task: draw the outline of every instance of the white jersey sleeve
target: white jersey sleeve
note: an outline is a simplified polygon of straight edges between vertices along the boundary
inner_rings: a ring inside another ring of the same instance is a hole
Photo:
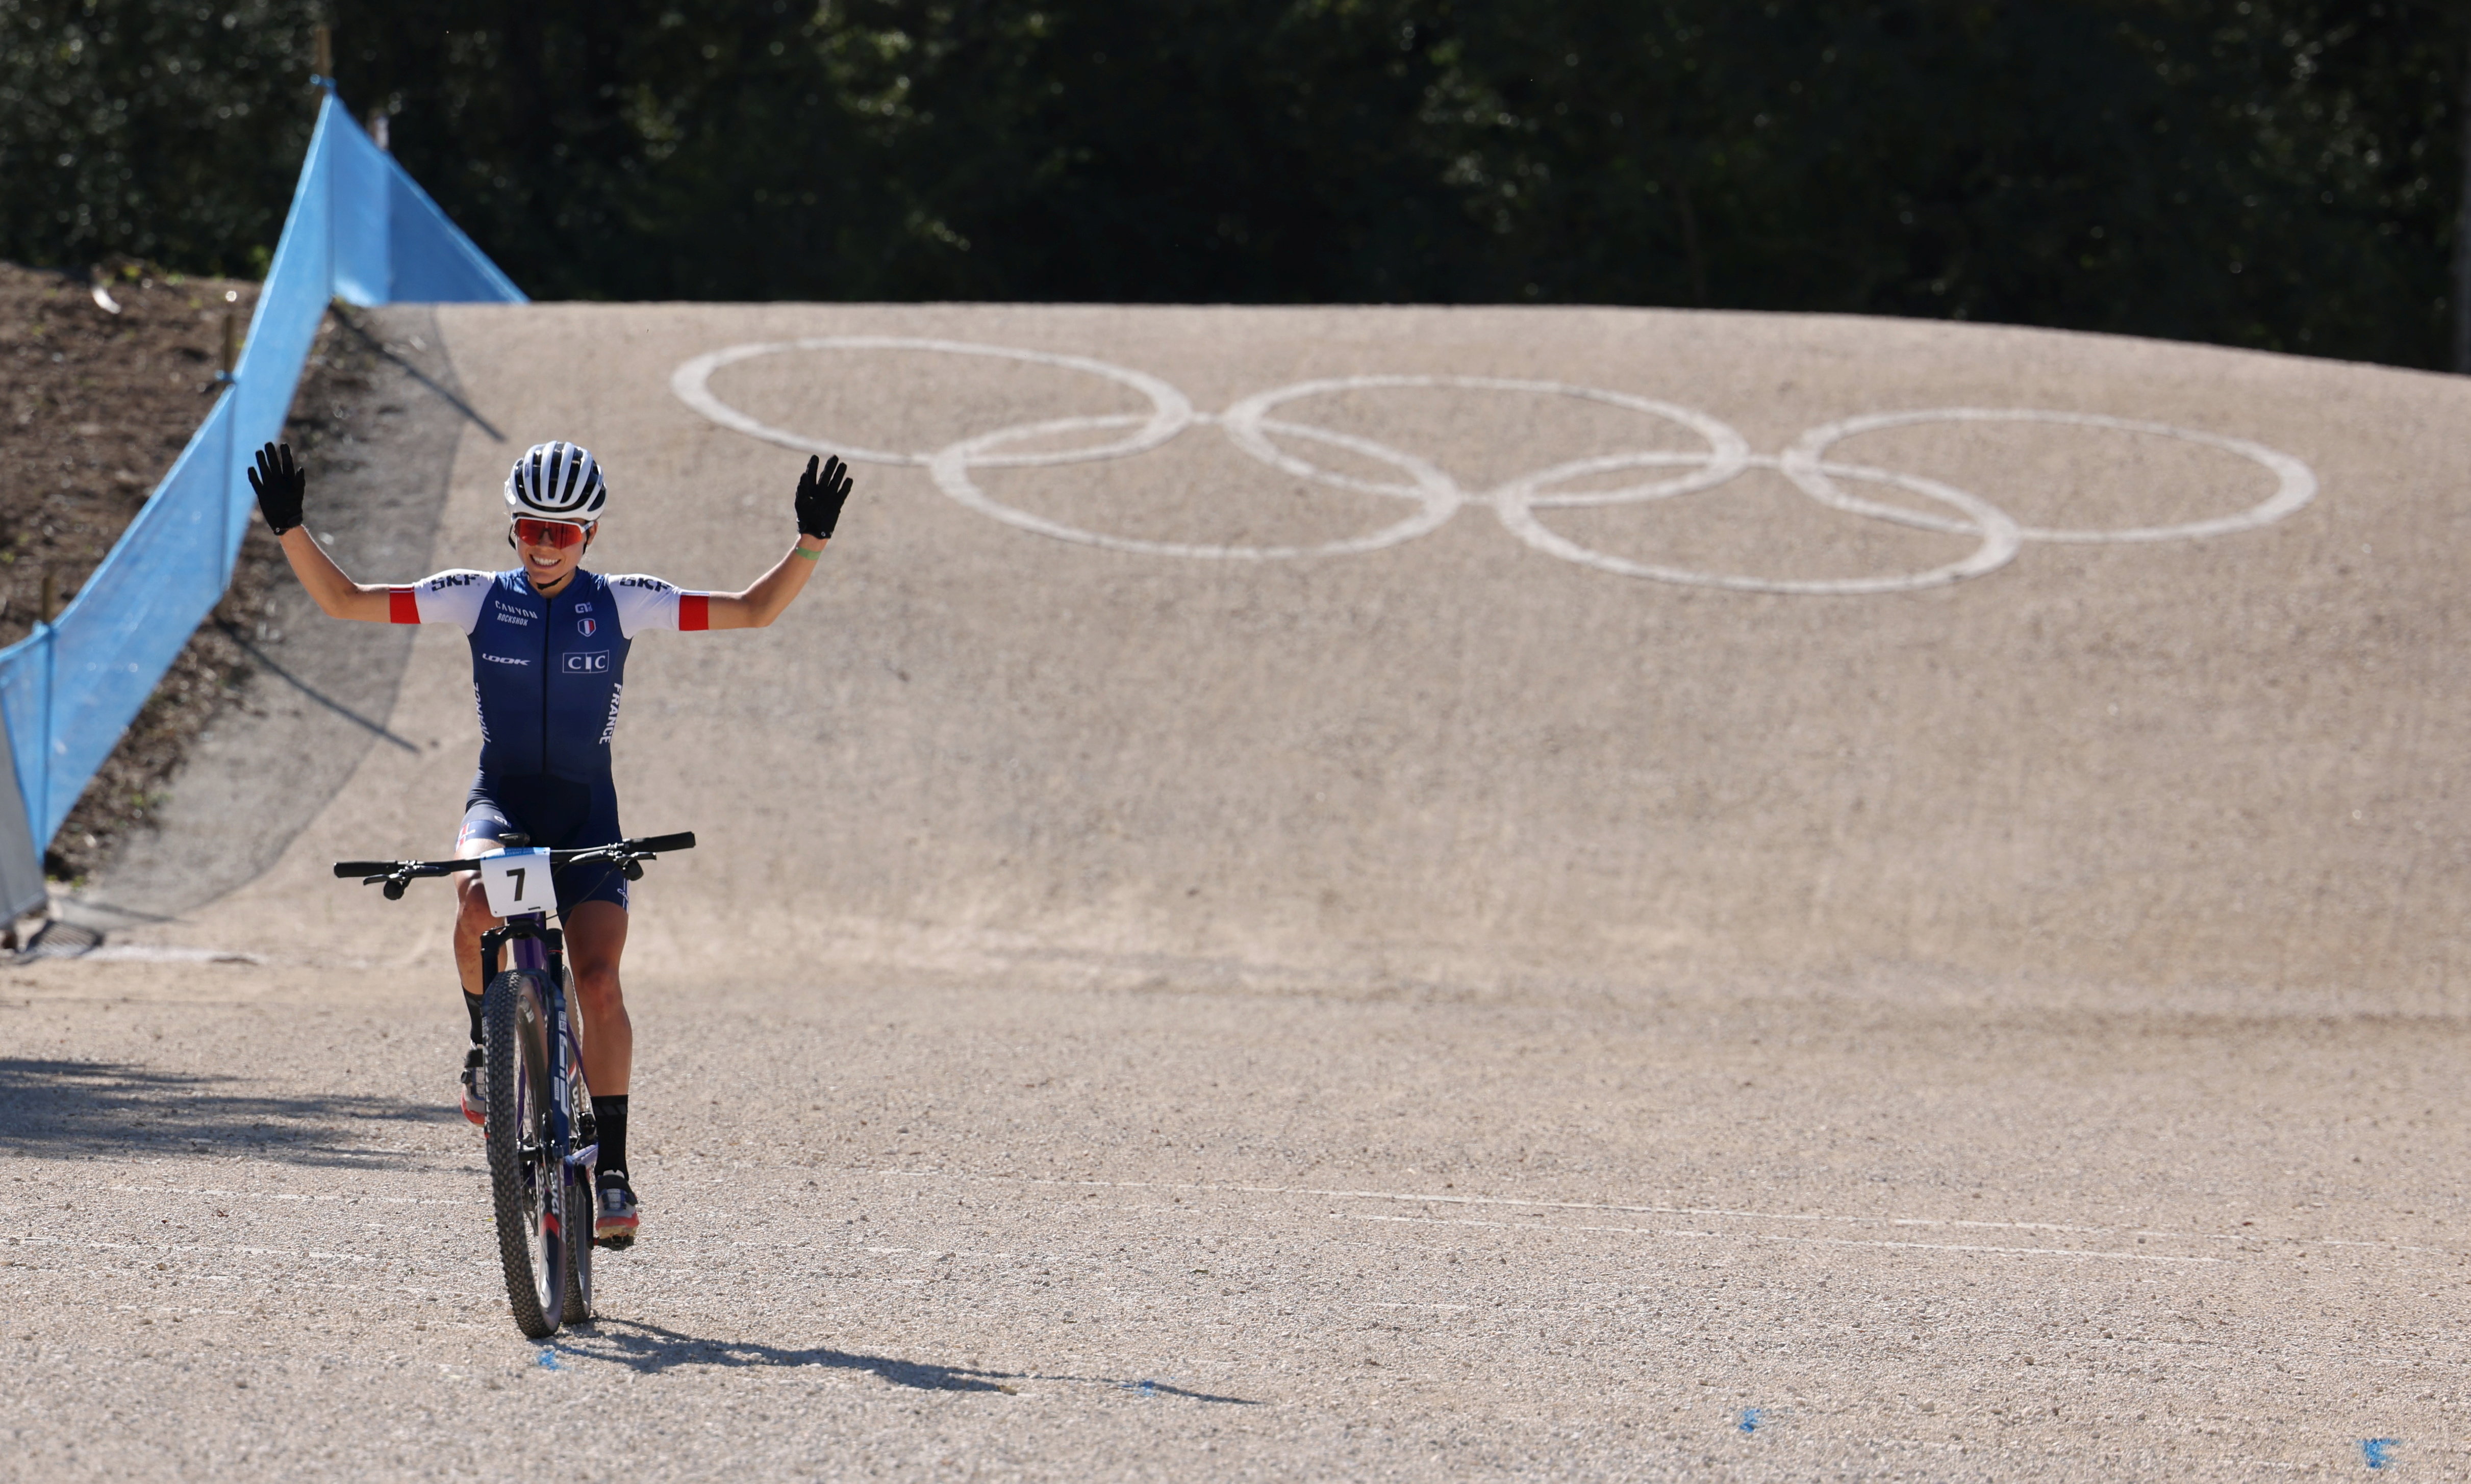
[[[655,630],[698,631],[709,628],[709,594],[684,591],[657,577],[642,574],[628,574],[607,578],[616,608],[622,636],[628,638]]]
[[[389,621],[400,624],[452,624],[469,636],[476,626],[495,579],[494,574],[471,569],[450,569],[434,575],[410,586],[389,588]]]

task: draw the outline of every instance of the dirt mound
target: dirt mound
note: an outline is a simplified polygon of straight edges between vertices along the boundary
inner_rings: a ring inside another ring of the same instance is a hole
[[[0,264],[0,410],[9,431],[0,441],[0,645],[22,639],[38,618],[66,605],[151,494],[213,404],[228,316],[234,336],[245,333],[259,286],[248,281],[185,277],[131,262],[93,280]],[[269,663],[262,647],[284,622],[269,585],[283,568],[278,546],[253,524],[224,602],[189,642],[61,826],[47,858],[48,872],[64,883],[82,884],[116,858],[130,837],[159,824],[174,773],[222,714],[249,704],[250,683]],[[387,353],[340,313],[321,327],[284,434],[298,450],[318,453],[386,415],[393,383],[378,374]]]
[[[571,436],[600,454],[616,499],[594,564],[714,588],[742,585],[788,544],[788,491],[808,445],[860,452],[860,491],[812,596],[764,634],[654,636],[636,647],[616,747],[630,824],[698,829],[710,847],[647,892],[638,942],[647,961],[727,936],[750,973],[872,958],[1450,985],[1653,982],[1717,971],[1844,974],[1887,964],[2080,980],[2442,990],[2471,883],[2451,741],[2470,719],[2450,637],[2461,585],[2451,476],[2469,390],[2456,379],[2116,338],[1939,324],[1645,312],[551,305],[438,311],[456,374],[506,444],[463,432],[435,563],[494,563],[506,447]],[[475,746],[460,637],[422,633],[388,726],[417,749],[378,748],[274,872],[217,910],[215,935],[334,936],[338,951],[396,953],[417,936],[317,879],[333,857],[443,847]]]

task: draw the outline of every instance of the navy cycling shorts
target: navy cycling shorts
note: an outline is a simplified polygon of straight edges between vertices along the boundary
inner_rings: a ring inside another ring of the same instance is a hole
[[[457,846],[478,839],[501,839],[510,832],[527,835],[530,846],[565,849],[610,844],[623,838],[613,784],[586,784],[551,777],[494,777],[484,772],[477,776],[469,792]],[[628,882],[617,866],[600,863],[558,870],[553,879],[561,915],[587,901],[607,901],[624,910],[628,905]]]

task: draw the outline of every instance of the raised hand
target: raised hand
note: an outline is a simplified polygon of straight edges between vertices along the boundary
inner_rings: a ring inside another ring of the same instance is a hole
[[[844,501],[852,490],[853,480],[840,457],[835,456],[826,461],[812,456],[800,479],[795,499],[795,513],[799,533],[826,541],[832,536]]]
[[[246,471],[265,519],[276,537],[302,524],[305,489],[305,470],[295,463],[288,444],[269,443],[255,454],[254,467]]]

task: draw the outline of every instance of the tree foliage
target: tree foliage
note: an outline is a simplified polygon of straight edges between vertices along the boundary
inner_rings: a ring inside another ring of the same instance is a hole
[[[0,255],[39,265],[84,264],[117,253],[156,260],[209,273],[262,271],[283,220],[312,121],[301,98],[312,23],[297,0],[237,0],[224,5],[178,7],[140,0],[0,0]]]
[[[2435,366],[2448,354],[2447,271],[2462,181],[2460,104],[2471,24],[2437,0],[530,0],[333,1],[344,96],[387,110],[397,154],[518,282],[544,297],[1673,303],[1958,317],[2135,333]],[[240,265],[271,243],[305,126],[310,0],[191,7],[102,0],[0,0],[0,253],[56,263],[127,251],[203,268]]]

